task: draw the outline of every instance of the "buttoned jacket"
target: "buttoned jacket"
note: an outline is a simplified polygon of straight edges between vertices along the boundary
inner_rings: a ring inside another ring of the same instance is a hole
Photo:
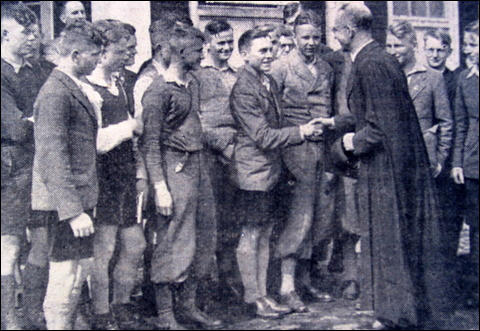
[[[407,79],[411,98],[414,104],[417,115],[427,148],[431,166],[435,168],[438,162],[443,167],[450,153],[453,141],[453,127],[452,114],[448,97],[445,81],[441,73],[417,64],[411,72],[407,73]]]
[[[34,125],[35,150],[32,191],[32,206],[33,210],[57,211],[60,220],[65,220],[76,216],[87,210],[93,209],[97,203],[98,193],[97,166],[96,161],[97,155],[96,144],[98,124],[95,109],[73,80],[64,73],[58,70],[54,70],[40,91],[34,106],[35,127]]]
[[[230,95],[230,105],[237,129],[236,142],[234,149],[232,167],[232,180],[241,190],[260,191],[270,191],[278,182],[281,170],[280,148],[302,142],[299,128],[290,126],[282,128],[283,114],[278,101],[278,91],[275,81],[269,76],[265,75],[270,91],[263,84],[259,74],[254,68],[247,64],[240,72]]]

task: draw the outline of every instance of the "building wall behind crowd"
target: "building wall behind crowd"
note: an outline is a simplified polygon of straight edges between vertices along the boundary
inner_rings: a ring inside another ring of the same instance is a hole
[[[88,17],[94,20],[104,18],[114,18],[130,23],[136,27],[139,42],[136,63],[131,69],[136,71],[141,64],[151,56],[148,33],[148,27],[150,23],[172,11],[189,16],[197,27],[203,29],[209,20],[217,18],[225,18],[233,25],[236,41],[245,30],[259,24],[270,23],[282,23],[284,1],[83,1]],[[462,36],[460,32],[466,24],[478,18],[478,1],[363,1],[370,8],[375,19],[373,29],[374,38],[381,43],[385,43],[387,26],[400,20],[407,20],[416,28],[419,45],[419,54],[423,47],[423,33],[430,28],[438,28],[446,30],[451,34],[453,53],[448,60],[447,65],[450,69],[454,69],[462,63],[461,40]],[[61,31],[62,25],[58,18],[63,1],[25,1],[40,17],[44,34],[46,39],[51,39]],[[325,23],[322,29],[325,35],[324,40],[331,48],[336,49],[340,47],[334,38],[331,30],[333,26],[335,13],[339,6],[346,1],[299,1],[305,8],[314,10],[324,19]],[[240,66],[243,62],[239,54],[235,51],[230,62],[234,66]],[[425,59],[421,54],[419,60]]]

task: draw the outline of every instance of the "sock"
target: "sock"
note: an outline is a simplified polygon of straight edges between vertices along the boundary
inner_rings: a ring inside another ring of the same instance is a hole
[[[45,297],[48,280],[48,266],[40,267],[30,263],[27,263],[24,270],[25,287],[24,296],[24,304],[28,315],[35,314],[39,314],[43,313],[43,302]]]
[[[284,295],[289,293],[293,291],[295,291],[294,280],[295,269],[296,261],[292,258],[287,258],[282,261],[281,269],[282,277],[282,281],[280,290],[280,294]]]
[[[8,329],[14,327],[14,324],[18,324],[16,322],[15,307],[15,280],[13,275],[3,276],[2,274],[1,279],[1,319],[2,329]]]
[[[157,308],[157,311],[159,315],[163,313],[170,312],[172,311],[173,304],[172,303],[172,294],[168,283],[156,283],[158,284],[154,284],[155,292],[155,296]]]

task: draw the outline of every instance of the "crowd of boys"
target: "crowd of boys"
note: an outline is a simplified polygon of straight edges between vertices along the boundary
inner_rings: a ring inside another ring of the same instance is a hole
[[[30,328],[61,330],[74,327],[86,282],[92,304],[92,328],[98,330],[136,329],[142,321],[134,312],[131,301],[140,262],[144,270],[143,297],[155,307],[154,328],[181,329],[179,314],[203,328],[221,328],[225,323],[207,314],[197,295],[215,292],[236,296],[253,308],[258,318],[280,318],[286,314],[309,312],[304,296],[323,302],[333,302],[332,292],[319,290],[311,280],[332,243],[330,271],[343,271],[340,293],[346,300],[360,300],[361,308],[374,310],[376,321],[371,328],[429,327],[439,314],[453,311],[452,304],[459,295],[457,252],[459,237],[464,218],[470,227],[471,285],[468,300],[478,307],[478,21],[467,26],[464,33],[465,70],[450,71],[444,63],[452,52],[450,35],[437,29],[424,33],[425,64],[416,58],[417,42],[415,31],[407,21],[389,26],[385,48],[371,38],[372,14],[364,5],[345,4],[338,10],[333,31],[343,49],[334,52],[322,44],[320,17],[296,4],[285,6],[285,25],[261,25],[247,31],[235,42],[232,26],[225,20],[210,21],[201,33],[189,19],[172,13],[149,26],[152,56],[136,74],[126,69],[135,62],[137,40],[133,26],[111,18],[88,23],[81,1],[66,1],[60,17],[66,27],[56,40],[43,45],[37,16],[20,2],[2,3],[1,119],[2,329],[21,329],[15,313],[15,274],[20,263],[20,251],[28,229],[30,248],[22,276],[25,284],[24,302],[27,322]],[[269,270],[273,259],[278,259],[279,288],[270,287]],[[236,46],[245,64],[235,69],[228,62]]]

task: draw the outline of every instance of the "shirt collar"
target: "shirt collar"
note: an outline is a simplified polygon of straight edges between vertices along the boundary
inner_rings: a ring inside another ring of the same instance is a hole
[[[22,64],[19,64],[21,65],[9,61],[6,58],[2,57],[2,60],[12,67],[15,72],[16,73],[18,74],[20,70],[24,67],[26,67],[33,68],[31,63],[24,59],[23,60]]]
[[[475,75],[475,76],[479,77],[479,69],[478,65],[472,65],[468,74],[466,78],[468,79],[469,78]]]
[[[354,62],[359,53],[368,45],[374,41],[375,40],[371,39],[362,44],[357,50],[351,52],[350,55],[352,59],[352,62]]]
[[[203,62],[201,66],[203,68],[212,68],[218,71],[223,72],[229,72],[236,73],[236,70],[230,66],[230,64],[229,63],[226,67],[220,68],[219,68],[215,66],[209,61],[205,62]]]
[[[427,68],[423,65],[419,63],[414,64],[416,65],[405,75],[408,77],[414,74],[419,73],[426,72],[427,70]]]
[[[158,74],[162,75],[164,74],[166,70],[164,66],[159,62],[154,59],[152,61],[152,65],[157,72]]]
[[[99,86],[106,88],[109,92],[116,96],[118,96],[119,93],[118,88],[116,83],[120,78],[120,73],[113,73],[111,77],[111,82],[110,84],[104,79],[102,73],[101,75],[101,71],[97,69],[93,71],[91,75],[87,77],[88,81],[93,84]]]
[[[181,81],[175,76],[173,72],[168,69],[163,73],[163,75],[164,81],[168,83],[174,83],[181,87],[187,87],[188,83],[188,82]]]

